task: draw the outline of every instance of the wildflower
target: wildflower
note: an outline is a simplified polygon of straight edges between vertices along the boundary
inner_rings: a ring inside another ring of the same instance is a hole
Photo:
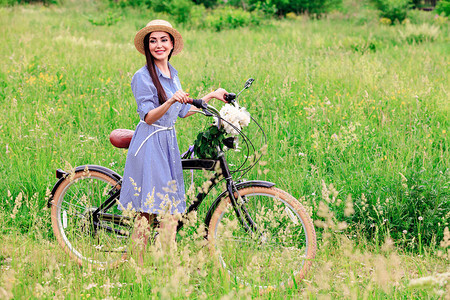
[[[423,219],[422,215],[421,217],[420,215],[418,218],[419,221],[422,221]]]
[[[15,202],[15,206],[14,206],[12,214],[10,216],[13,220],[18,212],[18,211],[22,205],[22,203],[23,195],[21,191],[17,197],[16,196]]]
[[[403,230],[403,234],[407,234],[407,230]]]

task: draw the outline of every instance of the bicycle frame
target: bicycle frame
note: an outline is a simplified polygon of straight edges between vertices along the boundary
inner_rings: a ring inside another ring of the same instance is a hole
[[[220,167],[220,172],[216,172],[210,180],[212,184],[207,192],[202,192],[198,193],[194,202],[189,206],[184,214],[185,215],[197,210],[208,194],[223,178],[226,182],[226,189],[218,196],[210,207],[205,218],[205,225],[208,225],[214,211],[224,197],[229,196],[234,210],[241,224],[246,231],[254,231],[256,227],[243,204],[238,204],[238,200],[239,196],[237,192],[239,188],[245,187],[250,185],[270,188],[276,184],[265,181],[256,181],[234,182],[227,163],[224,153],[220,151],[218,159],[182,159],[182,166],[183,170],[201,170],[214,171],[218,163]],[[121,192],[114,186],[108,193],[109,197],[97,208],[91,213],[92,217],[92,224],[95,230],[99,228],[110,232],[114,232],[119,235],[125,235],[120,230],[112,228],[101,223],[101,221],[108,221],[118,225],[123,225],[131,221],[129,217],[111,214],[105,212],[116,204]],[[94,165],[84,165],[76,168],[74,172],[89,171],[97,171],[105,173],[118,180],[119,185],[123,179],[117,173],[105,167]],[[51,207],[54,193],[59,186],[66,178],[70,174],[58,168],[56,175],[59,180],[52,189],[51,195],[48,201],[48,207]],[[177,231],[182,228],[183,222],[179,221]]]
[[[233,208],[241,224],[246,230],[255,229],[255,224],[242,204],[238,205],[237,196],[236,194],[239,188],[251,185],[265,187],[269,188],[274,186],[276,184],[265,181],[248,181],[237,183],[233,181],[225,156],[223,152],[219,152],[218,159],[211,160],[209,159],[186,159],[182,160],[183,170],[195,169],[214,170],[217,163],[219,163],[221,172],[216,174],[210,179],[212,184],[206,193],[202,192],[198,193],[195,200],[187,209],[185,213],[186,215],[195,210],[197,210],[210,191],[220,182],[222,176],[226,181],[226,190],[224,191],[218,196],[210,207],[205,218],[205,225],[207,226],[215,209],[223,198],[228,195],[229,195]],[[177,227],[177,231],[181,229],[184,223],[180,220]],[[240,206],[244,211],[244,215],[239,208]],[[247,224],[250,224],[250,229]],[[244,222],[245,219],[248,222]]]

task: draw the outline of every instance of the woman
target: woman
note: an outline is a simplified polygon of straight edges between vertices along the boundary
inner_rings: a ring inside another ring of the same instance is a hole
[[[196,109],[187,104],[189,94],[182,90],[177,72],[169,63],[171,56],[179,54],[184,46],[181,34],[171,26],[169,22],[162,20],[153,20],[137,33],[134,40],[136,49],[146,56],[146,65],[135,73],[131,82],[131,86],[137,105],[137,111],[141,119],[135,130],[128,152],[120,197],[120,208],[139,212],[136,221],[135,232],[131,238],[134,242],[142,245],[139,258],[141,264],[143,259],[142,254],[145,249],[148,238],[148,229],[157,214],[167,213],[161,221],[160,234],[163,247],[175,239],[176,229],[176,223],[173,214],[184,212],[186,207],[184,183],[180,155],[174,128],[177,117],[184,118],[193,114]],[[225,101],[224,97],[227,92],[223,89],[219,89],[201,98],[207,102],[213,98]]]

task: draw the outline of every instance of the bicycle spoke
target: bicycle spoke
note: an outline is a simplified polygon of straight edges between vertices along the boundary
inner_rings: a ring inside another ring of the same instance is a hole
[[[261,188],[259,193],[256,188],[244,188],[238,191],[241,196],[237,199],[243,220],[239,220],[229,198],[217,208],[213,216],[213,228],[209,228],[214,237],[213,242],[221,263],[232,276],[243,283],[266,287],[270,285],[288,284],[290,278],[299,274],[304,277],[302,268],[310,266],[309,262],[315,249],[310,249],[310,240],[315,242],[315,236],[308,237],[305,226],[312,226],[310,219],[307,224],[294,207],[300,204],[292,197],[275,189]]]
[[[54,205],[52,208],[52,215],[55,215],[57,220],[56,227],[59,229],[54,233],[60,237],[59,242],[62,242],[65,248],[82,261],[92,264],[104,265],[110,263],[120,260],[128,247],[129,234],[125,235],[119,234],[120,229],[127,233],[130,227],[121,222],[122,217],[116,206],[112,206],[109,210],[105,211],[105,219],[102,219],[102,214],[98,214],[95,223],[93,213],[103,202],[110,198],[109,191],[118,187],[117,181],[109,176],[99,172],[91,171],[89,177],[84,176],[83,172],[79,172],[74,174],[71,179],[67,178],[61,186],[62,193],[54,193],[58,196],[54,199]]]
[[[77,207],[81,209],[81,210],[85,210],[86,209],[85,207],[81,207],[74,204],[70,203],[66,201],[62,201],[62,202],[67,204],[68,206],[73,207]],[[68,210],[65,206],[64,208],[61,204],[60,208],[62,208],[66,210]]]

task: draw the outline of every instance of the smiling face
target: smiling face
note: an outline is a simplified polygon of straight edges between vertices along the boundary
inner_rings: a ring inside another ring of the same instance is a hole
[[[165,32],[161,32],[157,31],[158,32],[153,32],[150,34],[149,41],[149,49],[151,54],[154,58],[155,60],[160,61],[167,62],[168,60],[169,55],[171,52],[173,48],[173,43],[171,39],[169,34]]]

